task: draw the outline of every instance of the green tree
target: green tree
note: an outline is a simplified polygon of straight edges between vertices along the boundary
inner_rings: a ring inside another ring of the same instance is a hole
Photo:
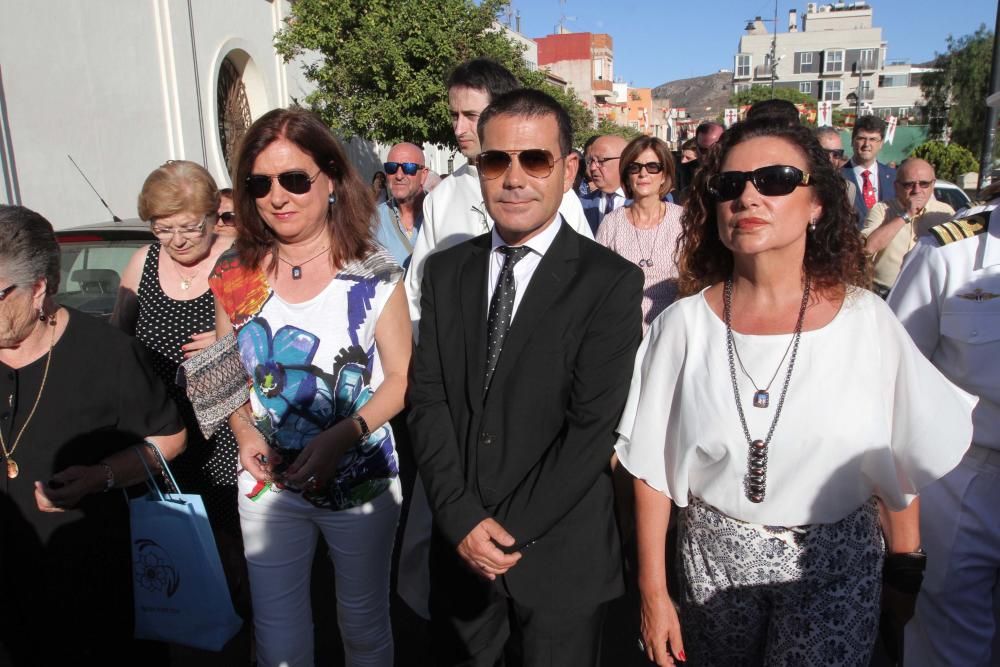
[[[941,141],[931,140],[921,144],[914,149],[910,156],[923,159],[930,163],[934,168],[937,177],[957,183],[960,175],[971,172],[978,172],[979,165],[974,155],[966,148],[956,143],[945,144]]]
[[[975,156],[979,156],[987,112],[985,101],[988,92],[994,34],[981,24],[975,33],[958,38],[949,35],[947,39],[947,53],[937,55],[933,65],[935,71],[924,74],[921,80],[921,90],[926,103],[924,110],[929,120],[931,138],[942,138],[946,126],[951,126],[951,141],[956,142],[970,150]]]
[[[602,119],[596,127],[592,127],[583,132],[576,135],[574,142],[577,147],[582,147],[588,140],[594,136],[605,135],[611,135],[620,136],[630,141],[642,134],[640,132],[630,127],[619,125],[607,119]]]
[[[494,27],[495,18],[508,0],[353,0],[295,0],[285,26],[275,36],[276,49],[287,61],[300,54],[308,63],[304,74],[317,88],[303,101],[339,133],[390,143],[401,141],[430,142],[454,146],[444,84],[450,71],[461,62],[474,57],[490,57],[505,65],[526,85],[553,92],[554,88],[544,82],[544,73],[528,71],[522,58],[523,46],[515,43]],[[589,113],[573,95],[556,90],[558,97],[581,128],[590,121]]]
[[[774,98],[808,106],[815,107],[817,103],[817,98],[801,92],[796,89],[784,87],[777,87],[772,91],[769,85],[754,85],[748,89],[731,95],[729,102],[731,106],[739,107]]]

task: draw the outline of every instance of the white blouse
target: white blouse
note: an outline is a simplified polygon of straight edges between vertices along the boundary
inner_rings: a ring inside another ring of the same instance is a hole
[[[725,325],[706,303],[704,292],[675,302],[654,321],[638,352],[629,398],[619,428],[618,457],[627,470],[685,507],[691,494],[737,520],[767,525],[794,526],[839,521],[875,494],[894,510],[906,508],[919,489],[955,468],[972,439],[971,411],[977,399],[954,386],[925,359],[884,302],[866,290],[852,290],[835,318],[823,328],[803,333],[782,412],[768,449],[766,500],[754,505],[743,495],[748,446],[736,408],[728,362]],[[769,381],[788,345],[791,335],[745,335],[734,332],[735,344],[747,370],[759,384]],[[764,440],[773,419],[787,368],[786,359],[770,388],[770,406],[763,409],[752,406],[754,386],[736,364],[739,393],[752,439]]]

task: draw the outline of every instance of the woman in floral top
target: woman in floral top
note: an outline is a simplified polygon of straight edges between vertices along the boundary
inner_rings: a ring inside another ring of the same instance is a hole
[[[400,498],[396,452],[389,419],[402,409],[411,345],[411,330],[397,264],[372,239],[369,223],[375,213],[371,192],[358,177],[335,138],[317,117],[305,111],[279,109],[264,115],[247,132],[238,159],[234,181],[238,232],[236,246],[221,257],[209,281],[217,302],[217,333],[220,339],[234,331],[242,363],[250,379],[250,401],[229,418],[240,449],[239,506],[254,609],[258,665],[313,664],[313,627],[310,608],[310,571],[318,534],[322,531],[335,567],[339,622],[349,665],[392,665],[393,647],[389,616],[389,568]]]

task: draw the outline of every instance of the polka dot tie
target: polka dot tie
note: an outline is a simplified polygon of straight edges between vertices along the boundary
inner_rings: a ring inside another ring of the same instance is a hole
[[[871,172],[867,170],[862,171],[863,183],[862,193],[866,208],[870,209],[874,207],[877,202],[876,197],[875,189],[871,180]]]
[[[488,388],[495,369],[511,322],[516,291],[513,272],[514,266],[530,251],[526,246],[516,247],[503,246],[498,249],[505,257],[489,309],[487,327],[487,355],[485,375],[484,393]]]

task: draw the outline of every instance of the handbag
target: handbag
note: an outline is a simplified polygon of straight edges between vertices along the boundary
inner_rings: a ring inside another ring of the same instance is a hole
[[[140,451],[136,451],[147,472],[148,494],[129,500],[136,638],[163,641],[217,652],[239,631],[243,622],[234,609],[219,555],[204,505],[200,495],[182,494],[159,449],[147,442],[155,453],[165,479],[169,479],[175,492],[163,493]]]

